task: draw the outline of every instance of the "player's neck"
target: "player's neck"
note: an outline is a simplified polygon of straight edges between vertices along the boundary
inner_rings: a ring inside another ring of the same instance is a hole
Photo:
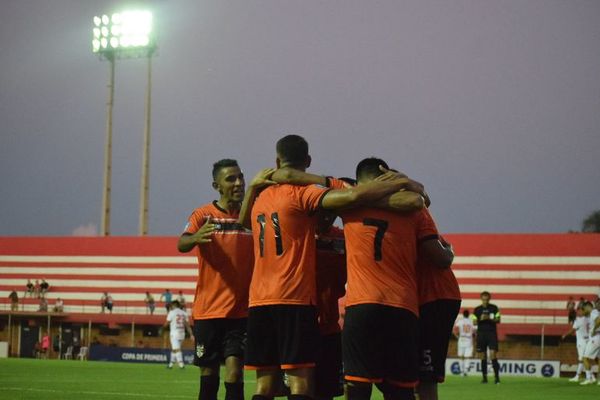
[[[296,170],[300,171],[305,172],[307,168],[305,166],[301,166],[289,163],[283,162],[282,162],[279,167],[280,168],[287,168]]]
[[[229,213],[235,212],[240,210],[241,204],[240,202],[231,200],[227,198],[222,197],[216,202],[219,207]]]

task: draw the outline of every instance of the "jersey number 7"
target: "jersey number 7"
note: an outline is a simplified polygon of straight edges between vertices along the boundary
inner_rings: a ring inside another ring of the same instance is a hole
[[[385,233],[388,228],[388,222],[384,220],[377,219],[371,218],[365,218],[363,221],[363,225],[368,226],[373,226],[377,228],[374,239],[374,261],[382,261],[382,244]]]
[[[276,249],[276,253],[279,257],[283,252],[283,245],[281,235],[281,231],[278,213],[276,212],[271,214],[271,221],[274,229],[275,237]],[[263,257],[264,253],[264,236],[265,232],[266,218],[264,214],[260,214],[256,217],[260,227],[259,236],[259,242],[260,256]]]

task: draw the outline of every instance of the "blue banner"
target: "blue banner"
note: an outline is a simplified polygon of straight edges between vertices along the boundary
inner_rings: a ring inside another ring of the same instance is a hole
[[[169,362],[170,354],[170,349],[139,348],[127,347],[118,347],[98,345],[92,345],[90,349],[89,359],[99,361],[114,361],[125,362],[148,363],[157,363],[166,364]],[[183,350],[184,361],[187,365],[193,363],[194,354],[192,350]]]

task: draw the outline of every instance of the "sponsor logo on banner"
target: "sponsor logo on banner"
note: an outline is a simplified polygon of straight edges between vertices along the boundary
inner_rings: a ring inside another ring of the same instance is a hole
[[[499,359],[500,369],[500,375],[511,376],[526,376],[533,377],[558,378],[560,375],[560,362],[554,360],[550,361],[542,360],[505,360]],[[481,361],[478,359],[467,359],[465,362],[465,368],[467,375],[473,375],[477,376],[481,375]],[[463,373],[460,368],[460,360],[455,358],[448,358],[446,361],[446,373],[450,375],[459,375]],[[488,374],[492,375],[493,371],[491,361],[488,359]]]

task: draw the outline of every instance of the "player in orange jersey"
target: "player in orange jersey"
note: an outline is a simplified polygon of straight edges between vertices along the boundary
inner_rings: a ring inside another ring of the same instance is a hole
[[[341,212],[346,240],[348,279],[343,337],[343,355],[349,400],[365,400],[370,398],[373,382],[383,393],[385,398],[396,399],[414,399],[414,389],[418,382],[419,355],[418,350],[418,319],[419,307],[416,270],[417,254],[423,255],[441,267],[448,267],[454,255],[439,242],[435,225],[427,213],[421,211],[404,214],[373,208],[358,208]],[[384,160],[368,157],[357,165],[358,188],[371,182],[382,175],[381,166],[388,168]]]
[[[286,370],[290,382],[291,400],[301,400],[311,398],[314,388],[313,368],[315,364],[318,338],[315,262],[316,245],[315,240],[316,214],[321,208],[330,210],[370,203],[402,189],[406,183],[398,178],[387,182],[372,182],[359,187],[341,190],[331,190],[319,185],[295,186],[286,184],[270,186],[257,195],[256,191],[248,190],[240,220],[247,223],[247,210],[252,210],[250,220],[254,238],[255,264],[251,282],[248,318],[248,339],[246,353],[246,368],[257,370],[257,389],[253,400],[264,400],[273,397],[279,368]],[[307,142],[301,136],[289,135],[277,141],[277,167],[286,167],[303,171],[311,165]]]
[[[437,400],[437,384],[443,382],[445,378],[445,365],[450,337],[461,305],[461,295],[458,283],[451,268],[440,268],[424,256],[419,257],[417,267],[419,296],[420,366],[420,380],[418,391],[421,400]],[[451,252],[453,247],[439,236],[440,243]],[[427,209],[422,209],[423,213],[429,214],[429,218],[433,221]]]
[[[194,320],[194,335],[196,340],[195,363],[201,369],[199,400],[216,400],[220,378],[219,374],[221,361],[225,362],[225,384],[227,400],[243,400],[243,362],[248,302],[248,292],[253,266],[253,243],[251,233],[238,223],[239,210],[245,193],[245,182],[243,173],[235,160],[225,159],[215,163],[212,170],[213,187],[219,194],[219,199],[194,210],[187,223],[178,243],[178,250],[185,253],[196,249],[199,267],[195,298],[192,309],[192,316]],[[266,180],[253,180],[254,185],[262,185]],[[268,170],[264,176],[268,176]]]

